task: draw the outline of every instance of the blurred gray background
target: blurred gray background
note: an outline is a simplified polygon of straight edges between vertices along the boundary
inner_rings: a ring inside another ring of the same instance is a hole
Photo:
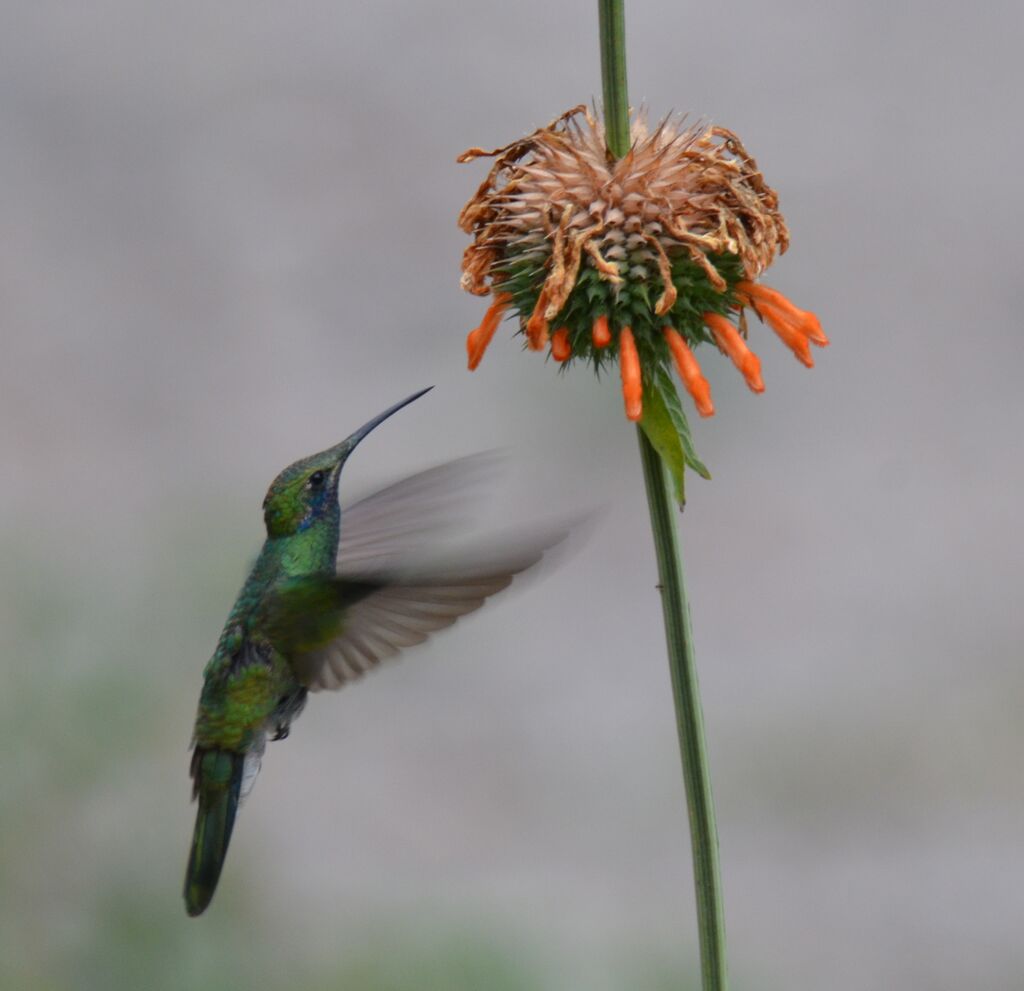
[[[636,446],[615,385],[523,353],[506,324],[474,376],[464,370],[464,338],[484,304],[460,292],[458,211],[487,168],[453,163],[465,146],[502,144],[600,92],[594,3],[459,4],[7,2],[0,5],[0,666],[0,986],[13,989],[258,988],[651,989],[695,987],[696,942],[687,832],[652,555]],[[820,316],[834,344],[808,373],[767,330],[754,330],[768,391],[752,396],[725,359],[705,358],[719,413],[693,429],[714,481],[692,480],[683,528],[717,800],[734,984],[737,989],[1010,988],[1024,985],[1024,850],[1022,613],[1020,267],[1020,4],[783,3],[629,3],[630,94],[654,115],[690,110],[737,130],[779,192],[794,244],[766,279]],[[202,668],[262,533],[259,505],[268,482],[285,463],[335,442],[384,406],[428,383],[437,390],[372,436],[345,470],[351,492],[474,449],[511,446],[518,466],[491,509],[496,520],[605,504],[602,522],[574,558],[340,696],[315,696],[289,741],[272,747],[237,829],[218,899],[200,921],[186,919],[179,892],[191,822],[186,753]]]

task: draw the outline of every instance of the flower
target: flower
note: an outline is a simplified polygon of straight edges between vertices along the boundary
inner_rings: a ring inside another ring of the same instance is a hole
[[[505,312],[516,312],[529,350],[548,351],[561,366],[583,357],[599,369],[606,361],[619,359],[627,418],[644,423],[652,391],[672,389],[660,398],[670,406],[675,397],[667,369],[673,366],[702,417],[714,414],[711,391],[693,352],[701,345],[713,343],[732,360],[752,391],[763,392],[759,358],[747,347],[746,308],[754,311],[809,368],[813,363],[809,346],[829,343],[815,315],[798,309],[780,293],[756,281],[775,256],[788,248],[789,236],[776,196],[736,135],[726,129],[669,118],[650,131],[642,117],[633,120],[631,152],[617,161],[607,153],[602,125],[581,105],[530,135],[496,150],[469,149],[457,161],[494,157],[490,173],[460,214],[460,227],[474,238],[462,261],[462,286],[470,293],[494,297],[480,325],[467,336],[469,369],[476,369]],[[668,413],[680,433],[687,429],[678,402]]]

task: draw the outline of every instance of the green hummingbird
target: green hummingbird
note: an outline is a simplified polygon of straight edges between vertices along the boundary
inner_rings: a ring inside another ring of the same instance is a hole
[[[452,561],[416,565],[406,560],[408,547],[417,539],[430,536],[457,502],[461,484],[483,459],[472,457],[444,464],[405,479],[341,511],[338,495],[340,471],[357,445],[383,421],[430,390],[425,388],[382,412],[334,447],[291,464],[275,478],[262,504],[267,538],[232,608],[204,676],[193,737],[191,774],[198,810],[185,878],[184,897],[189,916],[201,915],[211,901],[220,876],[240,801],[247,795],[259,770],[266,739],[283,740],[311,691],[339,688],[405,647],[422,642],[430,634],[480,606],[564,536],[564,532],[519,537],[506,548]]]

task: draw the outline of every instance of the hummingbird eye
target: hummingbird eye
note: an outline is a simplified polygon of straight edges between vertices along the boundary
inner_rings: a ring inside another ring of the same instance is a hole
[[[323,484],[325,476],[324,472],[322,470],[318,470],[311,474],[307,482],[308,487],[312,489],[319,488]]]

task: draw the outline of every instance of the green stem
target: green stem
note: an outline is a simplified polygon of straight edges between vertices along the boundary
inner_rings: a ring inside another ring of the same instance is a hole
[[[706,745],[675,506],[670,481],[659,456],[641,428],[637,431],[655,546],[685,788],[689,815],[701,957],[703,991],[727,991],[728,982],[723,905],[715,818]],[[629,111],[626,69],[624,0],[598,0],[606,142],[612,156],[623,157],[630,149]]]
[[[606,143],[611,154],[618,158],[625,156],[630,148],[629,110],[625,50],[625,17],[623,0],[599,0],[599,31],[600,37],[602,84],[606,133]]]
[[[672,487],[659,455],[642,430],[637,429],[657,560],[664,621],[689,817],[704,991],[726,991],[728,983],[722,885],[720,876],[718,842],[710,775],[681,550],[676,520],[677,512]]]

